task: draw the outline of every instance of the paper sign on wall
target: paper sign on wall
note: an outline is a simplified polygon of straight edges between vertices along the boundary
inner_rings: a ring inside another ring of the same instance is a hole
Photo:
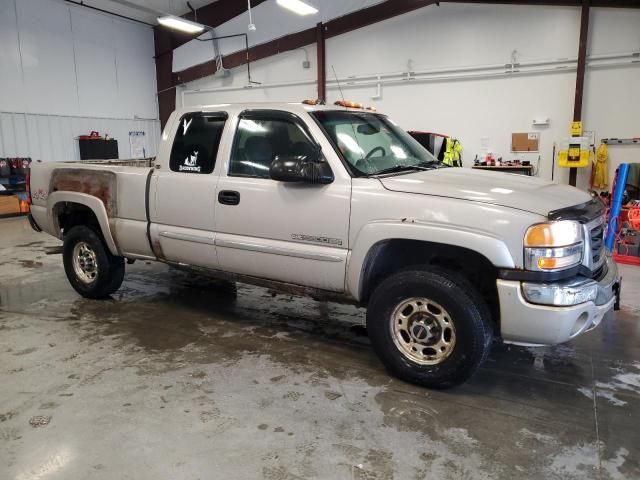
[[[130,131],[129,136],[131,151],[131,158],[146,158],[145,143],[145,131]]]

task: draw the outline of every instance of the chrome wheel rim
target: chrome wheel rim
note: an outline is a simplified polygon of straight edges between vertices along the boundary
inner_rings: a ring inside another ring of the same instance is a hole
[[[446,359],[454,349],[456,341],[455,327],[449,313],[439,304],[427,298],[415,297],[402,301],[394,310],[392,315],[391,332],[395,345],[405,357],[414,362],[423,365],[437,365]]]
[[[86,284],[92,283],[96,279],[98,272],[98,267],[96,254],[89,244],[83,242],[78,242],[74,247],[72,256],[74,272],[79,280]]]

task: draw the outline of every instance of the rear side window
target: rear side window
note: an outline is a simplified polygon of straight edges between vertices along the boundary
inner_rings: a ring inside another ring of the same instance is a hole
[[[193,112],[184,115],[181,119],[175,137],[171,152],[169,166],[172,171],[184,173],[209,174],[213,171],[223,129],[227,117],[226,113]]]

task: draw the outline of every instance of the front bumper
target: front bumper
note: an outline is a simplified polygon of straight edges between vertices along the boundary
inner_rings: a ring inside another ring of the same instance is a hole
[[[500,305],[500,322],[502,338],[505,342],[532,345],[556,344],[565,342],[579,335],[596,327],[601,322],[605,315],[610,315],[616,303],[620,280],[615,262],[608,256],[606,260],[607,274],[597,282],[597,296],[595,301],[590,301],[570,306],[539,305],[528,302],[523,295],[521,282],[498,279],[497,283]]]

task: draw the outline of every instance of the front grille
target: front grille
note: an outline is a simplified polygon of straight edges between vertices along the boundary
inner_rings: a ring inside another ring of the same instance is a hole
[[[604,229],[602,222],[591,229],[589,233],[592,259],[593,265],[598,265],[601,259],[604,254],[604,237],[603,239]]]
[[[599,217],[584,225],[585,233],[585,256],[583,264],[593,275],[597,275],[601,270],[605,261],[604,232],[603,217]]]

